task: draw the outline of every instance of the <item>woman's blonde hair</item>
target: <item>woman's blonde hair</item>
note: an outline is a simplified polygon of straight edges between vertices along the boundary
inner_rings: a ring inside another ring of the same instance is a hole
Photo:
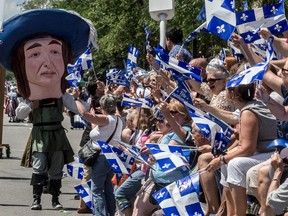
[[[185,117],[184,118],[185,123],[189,122],[190,120],[191,122],[191,118],[185,106],[177,100],[175,99],[171,99],[169,104],[168,107],[171,110],[176,111]]]

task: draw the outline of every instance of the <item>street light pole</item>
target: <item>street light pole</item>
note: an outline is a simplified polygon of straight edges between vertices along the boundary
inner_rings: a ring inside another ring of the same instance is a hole
[[[159,15],[160,23],[160,45],[165,48],[166,46],[166,40],[165,42],[166,38],[166,19],[167,15],[165,14],[161,14]]]
[[[165,48],[166,48],[166,20],[169,20],[173,18],[174,16],[175,11],[174,6],[174,1],[172,0],[149,0],[149,11],[151,18],[157,21],[160,21],[160,45]]]

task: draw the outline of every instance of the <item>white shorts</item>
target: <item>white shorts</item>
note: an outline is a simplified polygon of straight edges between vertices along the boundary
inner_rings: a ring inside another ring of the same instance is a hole
[[[228,183],[246,188],[246,174],[248,170],[252,167],[269,159],[274,152],[270,152],[268,153],[259,153],[254,155],[250,157],[237,157],[229,161],[228,165],[222,166],[221,168],[221,172],[222,174],[220,183],[225,187],[229,187]]]

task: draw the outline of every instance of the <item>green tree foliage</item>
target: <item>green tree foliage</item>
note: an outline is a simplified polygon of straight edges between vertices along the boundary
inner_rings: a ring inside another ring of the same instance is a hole
[[[7,71],[6,70],[5,79],[6,80],[14,80],[15,78],[14,73]]]
[[[145,35],[143,27],[145,22],[152,33],[149,39],[152,46],[155,47],[159,41],[159,22],[151,19],[149,12],[149,0],[121,0],[117,1],[105,0],[87,0],[83,1],[75,0],[31,0],[23,7],[26,9],[44,7],[62,8],[76,11],[83,16],[93,21],[98,33],[98,41],[100,49],[93,52],[94,66],[97,74],[104,73],[107,68],[118,67],[123,68],[123,60],[126,60],[129,46],[131,43],[140,50],[140,56],[137,63],[142,67],[147,69],[148,65],[145,59]],[[176,26],[183,28],[184,37],[186,37],[195,29],[204,22],[195,20],[204,3],[204,0],[174,0],[175,6],[175,15],[173,19],[167,21],[167,27]],[[227,47],[227,42],[213,35],[206,33],[200,33],[196,40],[188,44],[187,47],[196,57],[203,56],[207,57],[218,53],[222,47]],[[277,3],[277,0],[251,0],[247,1],[250,8]],[[243,1],[236,0],[236,9],[240,11],[243,10]]]

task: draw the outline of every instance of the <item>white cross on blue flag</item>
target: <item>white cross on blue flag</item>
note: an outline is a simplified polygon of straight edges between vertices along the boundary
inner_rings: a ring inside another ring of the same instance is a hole
[[[132,106],[144,108],[152,108],[153,104],[153,103],[150,98],[132,98],[125,94],[123,94],[123,98],[121,104],[121,106],[126,106],[130,107]]]
[[[91,209],[92,209],[92,201],[91,184],[91,180],[88,180],[90,181],[81,184],[74,187],[77,192],[79,195],[84,201],[87,206]]]
[[[193,39],[197,37],[197,34],[201,32],[205,33],[209,33],[209,31],[207,29],[207,22],[205,22],[203,23],[192,32],[189,35],[184,41],[183,44],[185,44],[189,42]]]
[[[227,41],[235,30],[236,26],[236,21],[235,8],[234,4],[235,4],[234,0],[205,0],[206,15],[207,29],[212,33]]]
[[[213,152],[212,152],[215,156],[219,153],[227,151],[227,144],[229,143],[231,134],[232,134],[233,130],[231,127],[211,114],[209,113],[205,113],[194,106],[190,104],[186,103],[185,104],[185,105],[190,115],[194,122],[201,132],[211,143],[213,148],[212,147]]]
[[[81,73],[83,70],[87,70],[91,68],[92,66],[92,58],[91,47],[89,47],[77,60],[74,65],[70,64],[67,65],[68,76],[66,78],[67,81],[69,82],[70,86],[77,87],[81,79]]]
[[[140,51],[139,53],[139,50],[132,45],[130,45],[128,53],[128,59],[135,64],[137,64],[137,59],[139,55]]]
[[[181,167],[185,168],[185,167],[189,168],[189,165],[187,159],[179,153],[179,154],[172,153],[169,148],[165,149],[168,151],[163,151],[163,150],[159,148],[155,148],[155,144],[146,144],[147,147],[153,155],[155,157],[156,161],[163,172],[166,173],[174,170],[179,167]]]
[[[260,27],[259,26],[268,28],[272,34],[276,35],[288,30],[287,21],[285,15],[284,3],[275,4],[266,6],[261,8],[257,8],[236,13],[237,29],[238,33],[242,36],[246,43],[250,43],[261,38],[255,30]]]
[[[98,140],[97,142],[101,149],[103,153],[107,160],[114,172],[114,173],[129,174],[129,172],[124,164],[119,157],[115,154],[110,145],[103,141]]]
[[[172,68],[188,78],[193,79],[199,82],[203,81],[202,80],[201,75],[200,77],[201,71],[201,69],[190,65],[185,62],[180,61],[175,58],[171,57],[167,54],[160,48],[154,48],[154,50],[164,65],[166,69]]]
[[[67,171],[70,176],[76,179],[78,179],[82,180],[84,171],[83,168],[83,163],[78,159],[80,158],[74,157],[74,162],[69,163],[65,166],[67,166]]]
[[[190,175],[185,177],[169,185],[153,194],[153,196],[159,204],[163,210],[166,215],[180,216],[184,215],[193,216],[204,216],[204,213],[199,201],[199,172]]]
[[[179,82],[177,87],[171,92],[169,96],[177,100],[183,104],[187,103],[192,104],[193,104],[191,96],[189,87],[187,87],[187,84],[185,82],[181,83]]]
[[[129,155],[125,153],[123,152],[125,151],[123,151],[118,148],[114,146],[112,146],[112,151],[118,156],[125,166],[128,172],[130,173],[130,172],[135,161],[135,157],[133,155]]]
[[[268,47],[266,53],[267,58],[266,61],[259,63],[254,66],[249,68],[246,70],[236,74],[227,82],[226,87],[227,88],[232,87],[236,87],[241,84],[248,84],[253,82],[256,80],[262,80],[265,72],[267,68],[269,63],[271,60],[273,56],[273,52],[274,52],[272,45],[273,41],[273,37],[270,37],[268,41]]]
[[[124,71],[117,68],[112,68],[114,69],[108,69],[106,74],[106,81],[111,84],[123,85],[129,87],[130,87],[130,84],[124,73]]]
[[[133,156],[136,160],[149,166],[148,162],[147,164],[148,156],[149,155],[142,154],[141,156],[140,149],[140,148],[135,145],[130,145],[128,144],[117,140],[117,142],[128,150],[131,155],[133,155]]]

